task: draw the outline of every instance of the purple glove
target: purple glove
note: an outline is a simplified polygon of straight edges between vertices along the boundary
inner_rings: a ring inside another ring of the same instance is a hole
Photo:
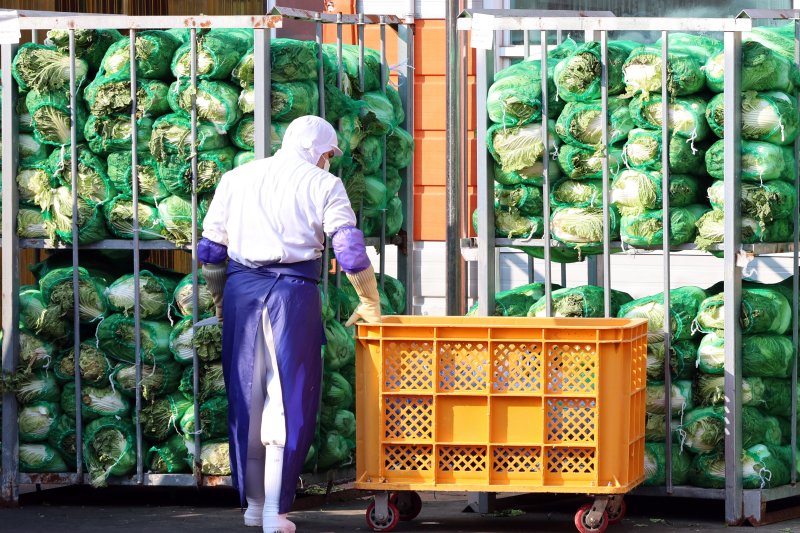
[[[332,245],[334,253],[343,271],[349,274],[353,274],[363,271],[372,265],[367,255],[362,231],[352,226],[346,226],[336,231],[332,238]]]
[[[224,262],[228,258],[226,246],[217,243],[206,238],[202,238],[198,244],[198,259],[203,263],[215,264]]]

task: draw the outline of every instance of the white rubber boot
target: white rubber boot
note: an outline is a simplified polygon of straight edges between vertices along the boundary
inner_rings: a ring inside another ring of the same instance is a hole
[[[247,498],[248,505],[244,515],[244,525],[248,527],[262,527],[263,523],[263,500],[259,503]]]
[[[286,514],[277,515],[264,516],[263,523],[263,533],[295,533],[296,529],[295,524],[288,519]]]
[[[265,459],[264,478],[265,495],[263,513],[263,533],[294,533],[296,529],[295,525],[288,519],[286,514],[279,514],[279,506],[282,480],[284,447],[276,445],[265,445],[266,455]]]

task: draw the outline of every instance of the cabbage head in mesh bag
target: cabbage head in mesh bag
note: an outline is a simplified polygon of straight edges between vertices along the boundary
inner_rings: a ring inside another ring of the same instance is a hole
[[[359,165],[362,171],[366,174],[378,173],[380,171],[384,157],[384,147],[382,138],[374,135],[365,135],[353,152],[353,158]]]
[[[670,321],[673,340],[689,340],[692,336],[692,323],[701,304],[708,296],[705,290],[695,286],[685,286],[670,291]],[[617,316],[621,318],[646,318],[648,322],[648,332],[653,333],[664,331],[664,303],[663,292],[655,295],[634,300],[622,306]]]
[[[190,273],[181,279],[176,286],[174,293],[174,300],[177,313],[182,317],[192,316],[193,307],[193,295],[192,274]],[[206,282],[201,272],[198,272],[198,315],[201,316],[211,312],[214,308],[213,298],[207,287]]]
[[[636,215],[662,206],[662,176],[660,172],[644,171],[628,169],[617,175],[611,185],[610,189],[610,200],[623,215]],[[699,183],[696,178],[690,176],[678,174],[670,174],[669,190],[670,194],[669,203],[671,207],[684,207],[692,204],[698,200]]]
[[[741,197],[740,212],[742,216],[749,217],[764,223],[790,217],[797,200],[797,194],[793,185],[787,182],[774,180],[762,184],[750,183],[741,183]],[[712,207],[720,211],[724,210],[724,181],[715,181],[708,191],[708,196]]]
[[[122,113],[100,117],[91,114],[85,124],[84,133],[91,150],[96,153],[105,155],[117,151],[128,151],[132,150],[133,125],[130,115]],[[146,151],[153,132],[153,120],[146,116],[136,120],[137,151]]]
[[[760,42],[745,40],[742,45],[741,86],[741,91],[769,91],[776,90],[786,92],[792,92],[797,85],[798,75],[797,67],[794,62],[794,43],[791,47],[791,56],[783,57]],[[710,57],[706,63],[707,86],[712,92],[721,93],[724,89],[724,53],[720,52]],[[754,28],[754,32],[763,28]]]
[[[553,76],[557,90],[557,96],[567,102],[576,101],[589,101],[599,99],[601,95],[600,85],[601,79],[601,43],[597,41],[592,41],[581,44],[568,56],[560,61],[555,68]],[[622,69],[629,53],[639,45],[631,41],[610,41],[607,46],[608,76],[608,95],[616,95],[621,93],[626,89]]]
[[[338,370],[347,365],[352,364],[355,360],[355,344],[352,336],[344,326],[335,320],[329,320],[325,322],[325,329],[327,342],[323,348],[323,358],[326,369],[333,370]]]
[[[630,131],[622,152],[622,158],[626,165],[634,169],[644,170],[661,171],[663,162],[662,157],[661,131],[649,130],[637,128]],[[669,141],[669,170],[677,174],[687,174],[705,176],[705,149],[694,146],[692,142],[682,137],[672,136]]]
[[[396,127],[386,139],[386,164],[399,169],[403,169],[409,166],[413,158],[414,144],[414,140],[411,134],[402,128]]]
[[[47,438],[48,444],[57,451],[61,456],[70,466],[70,470],[74,469],[76,465],[76,433],[75,422],[72,418],[65,414],[61,414],[57,419],[55,424],[51,428]]]
[[[101,117],[113,114],[130,112],[131,102],[131,86],[129,74],[116,74],[111,76],[97,76],[86,88],[83,93],[91,114]],[[137,116],[157,117],[170,111],[169,104],[167,98],[169,88],[167,84],[159,80],[143,79],[137,79]]]
[[[598,207],[579,208],[575,207],[564,207],[555,209],[551,217],[551,232],[554,239],[566,245],[589,253],[596,247],[602,245],[604,224],[603,209]],[[615,206],[610,206],[609,213],[610,235],[612,239],[619,238],[619,214]]]
[[[386,217],[386,221],[384,226],[382,219],[382,210],[368,209],[364,210],[363,226],[362,228],[366,237],[380,237],[381,227],[385,227],[385,235],[388,238],[397,235],[401,229],[404,218],[403,211],[403,204],[399,197],[395,196],[390,198],[385,209]]]
[[[565,176],[573,180],[596,179],[602,178],[603,172],[603,163],[604,155],[602,150],[587,149],[569,145],[562,145],[558,151],[558,163]],[[612,148],[608,151],[609,163],[609,171],[613,174],[620,171],[623,160],[622,153],[619,149]],[[549,176],[551,180],[555,177],[552,168]],[[498,173],[495,169],[495,179],[499,181]]]
[[[550,202],[552,207],[591,207],[602,206],[602,181],[595,179],[573,180],[564,179],[555,183],[552,187]]]
[[[71,133],[71,112],[69,95],[61,91],[40,92],[36,90],[32,90],[25,96],[27,108],[31,115],[34,138],[41,143],[57,146],[70,145],[72,140]],[[81,99],[78,99],[77,118],[77,139],[80,143],[84,138],[84,129],[87,122],[87,112]]]
[[[175,52],[180,45],[180,40],[168,32],[157,30],[137,31],[135,43],[136,71],[137,77],[145,79],[158,79],[165,80],[170,78],[170,62]],[[130,39],[124,39],[111,45],[103,58],[100,70],[102,75],[109,76],[117,75],[130,76]]]
[[[135,363],[135,349],[134,322],[133,318],[118,314],[113,314],[102,321],[98,326],[96,335],[99,348],[105,352],[108,356],[118,361],[129,363]],[[168,322],[141,320],[141,359],[148,364],[164,362],[172,356],[169,347],[169,338],[172,328]]]
[[[664,237],[663,230],[663,209],[653,209],[634,215],[622,215],[620,223],[620,235],[622,242],[635,247],[639,246],[644,247],[659,246],[663,244]],[[670,232],[669,241],[670,245],[675,246],[692,242],[696,234],[696,222],[709,210],[707,206],[696,204],[685,207],[673,207],[669,209],[670,225]]]
[[[142,397],[147,400],[151,400],[156,397],[172,393],[177,390],[181,375],[181,367],[174,360],[154,365],[141,365],[141,383]],[[120,391],[125,397],[135,398],[136,390],[136,369],[135,365],[120,363],[114,369],[110,377],[111,382],[116,390]]]
[[[179,393],[173,393],[166,396],[156,398],[141,409],[140,418],[144,436],[156,442],[165,440],[171,435],[180,435],[180,420],[193,403]]]
[[[503,316],[526,317],[528,311],[532,305],[545,296],[545,284],[536,282],[505,291],[501,291],[495,294],[495,307],[494,316]],[[477,301],[469,310],[466,316],[476,316],[478,308]],[[561,287],[552,283],[551,287],[555,290]]]
[[[279,120],[283,122],[290,122],[296,118],[306,115],[319,115],[319,95],[317,83],[311,82],[286,82],[286,83],[272,83],[270,105],[271,103],[271,116],[273,120]]]
[[[228,424],[227,419],[228,403],[227,396],[215,396],[202,402],[199,415],[201,431],[204,438],[215,438],[226,436],[228,432]],[[195,431],[195,414],[194,405],[190,405],[181,419],[180,426],[184,434],[193,434]]]
[[[32,135],[28,133],[20,133],[18,139],[18,145],[20,161],[19,162],[21,166],[29,165],[39,163],[45,161],[52,151],[53,147],[39,141]]]
[[[191,120],[183,115],[173,113],[160,117],[152,125],[152,136],[149,140],[149,149],[154,158],[158,161],[163,161],[167,154],[176,154],[186,157],[192,152],[191,141]],[[228,145],[228,140],[224,133],[220,133],[212,124],[205,122],[199,122],[197,126],[197,142],[195,148],[198,152],[222,148]],[[147,140],[144,141],[143,147],[147,147]]]
[[[20,404],[27,404],[39,401],[57,401],[60,395],[59,386],[52,372],[45,369],[40,369],[29,372],[16,373],[12,381],[13,391],[17,399]]]
[[[725,400],[724,383],[724,375],[717,375],[699,374],[696,388],[696,397],[698,405],[703,406],[718,406],[723,405]],[[758,407],[763,407],[766,389],[764,379],[757,377],[746,377],[742,379],[742,404]]]
[[[92,486],[97,487],[105,486],[109,477],[129,474],[136,466],[135,432],[129,421],[110,417],[104,417],[93,421],[85,428],[84,433],[83,453]]]
[[[19,299],[20,323],[27,331],[42,339],[38,342],[33,342],[36,347],[27,347],[21,338],[28,335],[23,329],[20,333],[20,358],[22,359],[25,351],[31,349],[39,351],[41,342],[45,339],[52,341],[61,341],[71,334],[71,327],[63,318],[60,307],[52,306],[45,302],[40,290],[33,287],[20,288]],[[32,339],[36,337],[29,335]]]
[[[301,41],[292,39],[280,38],[271,40],[270,52],[271,56],[271,81],[280,83],[295,81],[317,80],[319,63],[318,58],[318,44],[312,41]],[[254,52],[250,50],[241,57],[232,72],[232,79],[243,87],[254,84]]]
[[[106,161],[92,152],[84,143],[77,146],[78,160],[77,191],[81,198],[95,204],[103,204],[118,195],[116,189],[108,177]],[[50,167],[53,176],[63,187],[71,187],[72,179],[71,150],[54,150],[47,161]]]
[[[553,312],[553,317],[569,317],[598,318],[604,316],[604,293],[602,287],[590,286],[586,285],[573,288],[558,289],[552,292]],[[611,307],[610,312],[613,317],[618,313],[621,306],[631,301],[631,296],[626,293],[611,289]],[[544,317],[546,305],[544,296],[529,308],[527,316],[532,317]]]
[[[46,441],[51,428],[54,427],[61,412],[60,407],[57,403],[41,401],[20,406],[17,419],[18,420],[19,440],[22,443],[29,443]]]
[[[70,59],[69,54],[58,50],[54,47],[35,43],[26,43],[21,45],[12,62],[12,75],[19,85],[20,92],[33,91],[68,91],[70,83]],[[83,58],[76,58],[75,65],[75,80],[76,86],[81,86],[86,78],[88,71],[88,64]]]
[[[46,443],[23,443],[19,445],[19,471],[23,473],[58,473],[67,472],[68,468],[60,454],[55,448]]]
[[[85,324],[94,322],[105,316],[109,310],[105,294],[107,283],[102,274],[78,266],[78,289],[79,299],[78,303],[80,320]],[[40,279],[40,284],[43,301],[49,306],[58,307],[61,318],[71,319],[74,305],[73,290],[73,271],[72,267],[53,269]]]
[[[701,407],[688,412],[684,416],[681,430],[687,435],[681,446],[695,453],[707,453],[720,450],[724,439],[724,407]],[[781,432],[776,420],[772,417],[765,417],[757,408],[745,405],[742,409],[742,447],[748,447],[761,443],[779,445],[781,438]]]
[[[779,145],[789,145],[793,143],[798,134],[798,126],[800,122],[796,98],[780,91],[763,92],[747,91],[742,94],[741,114],[742,118],[741,133],[742,139],[767,142]],[[719,94],[710,100],[706,109],[706,118],[713,132],[720,138],[724,138],[724,94]]]
[[[196,190],[198,194],[213,192],[225,173],[233,168],[233,162],[236,152],[231,146],[216,150],[211,150],[198,153],[197,162],[197,183]],[[179,155],[169,154],[158,166],[158,174],[162,183],[170,194],[177,195],[187,199],[191,199],[193,177],[191,160]]]
[[[495,202],[495,209],[506,209],[510,211],[517,211],[524,216],[541,216],[543,208],[542,192],[540,187],[524,185],[505,186],[495,182],[494,192]]]
[[[44,368],[50,370],[56,365],[56,355],[53,343],[34,335],[29,331],[20,328],[19,337],[19,352],[18,372],[30,372],[31,370]]]
[[[137,152],[137,174],[139,185],[139,201],[149,205],[154,206],[170,194],[160,177],[156,160],[148,152]],[[107,158],[109,179],[119,193],[132,196],[132,180],[131,151],[111,152]]]
[[[670,373],[673,379],[682,380],[694,380],[696,372],[697,346],[692,340],[676,340],[670,344]],[[652,334],[648,336],[647,355],[647,379],[651,382],[663,381],[665,374],[665,355],[663,334]]]
[[[756,219],[745,216],[741,218],[742,230],[741,243],[750,244],[758,242],[790,242],[793,229],[791,219],[776,219],[769,223],[763,223]],[[714,208],[700,218],[697,223],[697,236],[694,244],[701,250],[707,250],[724,242],[724,212]]]
[[[624,80],[626,85],[626,96],[641,94],[645,96],[652,94],[661,93],[662,83],[662,63],[661,46],[640,46],[631,51],[624,64],[623,69]],[[668,56],[668,90],[671,95],[680,96],[690,95],[698,92],[704,88],[706,79],[703,68],[708,57],[686,52],[680,49],[670,49]]]
[[[133,214],[134,208],[131,197],[125,194],[121,194],[103,207],[108,226],[112,233],[121,239],[133,239]],[[163,225],[159,217],[157,209],[151,205],[140,202],[138,206],[139,238],[143,240],[153,240],[162,239]]]
[[[37,208],[32,208],[20,207],[17,216],[17,236],[24,239],[43,239],[47,237],[47,229],[42,210]]]
[[[86,421],[108,416],[126,418],[131,409],[131,402],[118,390],[112,387],[110,383],[106,383],[104,387],[82,386],[81,391],[81,417]],[[76,401],[75,397],[76,389],[74,383],[65,383],[61,395],[61,407],[65,414],[75,418]]]
[[[669,416],[674,417],[680,417],[684,413],[693,409],[694,405],[692,384],[692,380],[676,380],[671,383],[670,411]],[[662,382],[648,382],[646,390],[646,402],[645,409],[647,413],[667,415],[665,405],[666,401],[665,384]]]
[[[558,142],[555,133],[555,122],[549,122],[548,148],[546,150],[542,138],[542,128],[540,123],[533,123],[522,126],[506,128],[501,125],[495,125],[489,128],[487,135],[487,142],[489,150],[495,160],[501,167],[504,172],[517,172],[521,175],[528,176],[541,176],[543,172],[543,162],[549,160],[549,152],[557,146]]]
[[[742,304],[739,318],[743,334],[770,333],[784,335],[790,326],[792,313],[789,301],[781,289],[771,286],[757,286],[753,285],[742,289]],[[704,331],[724,330],[724,294],[720,293],[704,300],[698,309],[697,324]]]
[[[52,172],[46,162],[42,162],[31,165],[21,165],[16,177],[16,182],[19,194],[19,200],[22,205],[38,206],[45,210],[50,204],[53,194],[52,190],[55,185],[55,181],[52,176]]]
[[[791,361],[793,352],[790,339],[783,335],[767,334],[743,335],[742,342],[742,374],[747,377],[788,378],[791,372]],[[698,351],[698,368],[706,374],[715,375],[722,375],[724,371],[724,335],[720,332],[711,332],[702,338]]]
[[[200,80],[197,85],[197,90],[195,98],[198,119],[206,122],[223,131],[231,129],[242,116],[242,112],[239,106],[239,90],[229,82],[212,80]],[[168,92],[168,98],[169,106],[175,113],[188,117],[192,109],[192,95],[191,84],[187,79],[171,83]]]
[[[602,107],[599,101],[589,102],[570,102],[564,108],[556,123],[556,132],[565,143],[583,148],[597,150],[602,143]],[[619,99],[611,99],[608,104],[608,144],[612,145],[627,138],[629,131],[635,126],[628,108],[627,101]]]
[[[108,358],[97,347],[93,340],[81,342],[79,352],[79,366],[82,385],[98,387],[107,384],[112,368]],[[74,354],[74,349],[68,349],[57,359],[53,370],[58,381],[64,383],[74,382],[75,365]]]
[[[167,441],[153,446],[147,451],[145,462],[151,473],[181,473],[189,471],[188,458],[188,451],[182,435],[174,434]]]
[[[701,141],[707,138],[711,132],[705,117],[707,100],[697,95],[672,99],[668,105],[670,118],[668,126],[674,136],[690,139],[692,143]],[[653,94],[648,97],[638,96],[630,100],[629,109],[631,119],[639,129],[661,130],[663,121],[662,99],[660,94]]]
[[[790,147],[781,147],[770,143],[757,141],[741,141],[742,154],[741,159],[741,181],[746,182],[755,182],[759,183],[774,180],[794,181],[794,169],[795,161]],[[716,179],[724,179],[724,140],[718,140],[707,151],[705,157],[707,173]]]
[[[171,304],[174,291],[177,283],[168,276],[159,276],[147,270],[141,270],[139,276],[139,297],[140,315],[142,319],[159,319],[165,317]],[[135,282],[133,274],[126,274],[119,278],[107,287],[105,294],[112,311],[122,313],[126,315],[133,314],[134,310],[134,302]]]
[[[666,448],[664,442],[649,442],[645,444],[644,457],[645,486],[664,486],[666,482]],[[678,446],[672,446],[671,451],[672,459],[671,463],[672,467],[672,482],[676,485],[683,485],[687,482],[692,459],[689,453],[685,451],[681,451]]]
[[[512,66],[507,69],[507,73],[498,73],[499,76],[489,88],[486,105],[489,118],[492,122],[509,126],[515,126],[541,120],[542,106],[542,89],[540,61],[526,61]],[[555,94],[555,87],[550,76],[548,82],[549,95]]]
[[[395,115],[393,106],[387,97],[381,91],[372,91],[362,95],[361,100],[365,105],[359,110],[359,115],[363,131],[369,135],[390,135],[398,125]]]
[[[182,246],[192,242],[192,202],[174,195],[163,200],[158,207],[158,214],[163,226],[162,234],[166,239],[171,241],[178,246]],[[202,232],[202,219],[205,214],[198,210],[196,220],[198,228],[198,233]]]
[[[84,59],[93,70],[98,70],[108,48],[114,43],[124,38],[118,30],[114,29],[76,29],[74,33],[75,49],[75,57]],[[56,46],[61,53],[69,54],[69,30],[62,29],[47,31],[47,40]]]

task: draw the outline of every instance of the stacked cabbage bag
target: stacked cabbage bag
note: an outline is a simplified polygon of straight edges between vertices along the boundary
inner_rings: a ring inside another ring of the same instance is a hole
[[[255,158],[253,30],[228,29],[198,32],[197,143],[191,146],[190,44],[188,32],[149,30],[136,34],[138,211],[141,239],[167,239],[180,246],[192,242],[192,154],[197,152],[198,229],[202,230],[202,220],[222,174]],[[132,139],[129,40],[114,30],[81,30],[77,36],[76,82],[78,89],[78,242],[83,245],[110,238],[131,239],[133,235],[131,164]],[[389,237],[399,233],[403,218],[403,205],[397,194],[402,185],[401,170],[411,164],[414,138],[399,126],[406,116],[398,94],[390,85],[381,91],[379,53],[367,49],[364,86],[359,85],[358,47],[345,46],[342,91],[337,86],[336,46],[324,45],[326,119],[336,126],[344,156],[334,161],[333,169],[344,181],[354,209],[363,214],[363,228],[367,236],[378,236],[384,226]],[[51,31],[45,44],[24,44],[13,61],[13,75],[20,88],[20,168],[16,180],[20,191],[19,236],[27,238],[45,238],[72,243],[72,194],[68,40],[64,31]],[[319,113],[317,43],[275,38],[271,48],[272,151],[279,149],[287,124],[299,116]],[[381,162],[387,153],[386,180]]]

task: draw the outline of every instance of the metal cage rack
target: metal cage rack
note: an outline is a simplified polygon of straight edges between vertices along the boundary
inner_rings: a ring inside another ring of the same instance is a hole
[[[798,346],[798,323],[800,226],[798,206],[793,209],[794,234],[792,242],[745,245],[741,244],[740,193],[741,135],[741,63],[743,34],[759,23],[778,19],[795,23],[795,61],[800,63],[800,11],[746,10],[734,19],[710,18],[653,18],[617,17],[607,12],[579,12],[520,10],[468,10],[460,13],[456,4],[448,10],[448,38],[459,51],[450,53],[448,64],[449,91],[447,106],[453,110],[448,120],[448,268],[455,272],[463,258],[477,262],[478,315],[489,316],[495,308],[496,260],[497,248],[507,246],[540,246],[544,248],[544,282],[547,316],[553,316],[551,249],[561,245],[550,237],[550,180],[547,163],[543,167],[544,236],[539,239],[494,239],[493,169],[487,147],[487,91],[492,82],[498,55],[495,43],[475,50],[477,169],[477,237],[470,237],[464,219],[468,219],[466,167],[468,128],[462,119],[467,109],[467,73],[469,52],[465,35],[496,43],[501,31],[524,31],[523,56],[530,57],[530,34],[538,35],[541,43],[548,43],[548,37],[568,32],[585,36],[585,41],[599,41],[601,53],[602,147],[609,145],[608,44],[610,31],[650,31],[661,36],[661,57],[668,57],[670,32],[721,32],[724,36],[724,221],[725,243],[712,249],[724,255],[724,315],[725,459],[725,489],[708,489],[673,485],[671,467],[671,419],[666,416],[666,487],[638,487],[638,494],[725,500],[725,520],[732,525],[748,520],[757,525],[768,520],[767,502],[800,495],[796,470],[792,468],[790,483],[782,487],[757,490],[743,490],[741,465],[742,441],[741,327],[739,321],[743,265],[756,256],[791,252],[793,272],[792,331],[793,346]],[[602,254],[587,260],[590,283],[604,287],[604,308],[606,318],[610,313],[611,254],[621,250],[621,243],[610,240],[610,224],[605,223]],[[661,247],[633,251],[662,254],[664,309],[670,309],[670,254],[675,251],[696,249],[693,245],[671,246],[667,237]],[[669,150],[662,150],[662,185],[663,235],[669,235]],[[603,220],[609,221],[609,156],[606,150],[602,167],[602,194]],[[547,76],[542,76],[542,142],[548,147]],[[463,303],[463,282],[448,288],[448,308],[452,314]],[[668,413],[671,402],[670,357],[665,358],[665,405]],[[670,115],[668,84],[661,84],[662,117]],[[665,353],[669,353],[671,337],[670,320],[665,320],[664,337]],[[669,120],[662,120],[661,145],[670,137]],[[792,396],[792,428],[797,426],[797,395]],[[792,460],[797,464],[797,436],[791,432]],[[797,384],[797,358],[795,354],[791,379],[793,391]],[[546,64],[548,46],[540,46],[539,60]],[[662,61],[662,79],[668,79],[668,61]],[[529,260],[529,280],[533,282],[533,264]],[[485,493],[476,502],[490,501]],[[800,188],[800,180],[796,173],[794,186]],[[800,142],[795,142],[794,151],[797,156]]]
[[[342,51],[344,27],[357,27],[360,75],[364,77],[365,27],[374,25],[379,29],[382,91],[386,90],[391,70],[396,73],[401,101],[407,112],[403,127],[413,133],[413,44],[414,20],[390,15],[355,15],[323,13],[276,6],[269,14],[254,16],[150,16],[94,15],[33,11],[0,11],[0,15],[14,19],[25,36],[35,43],[43,30],[60,29],[69,31],[71,132],[72,218],[72,242],[78,243],[77,208],[77,94],[75,67],[75,31],[81,29],[115,29],[129,32],[131,65],[136,63],[135,41],[137,32],[150,29],[187,28],[190,32],[191,86],[196,90],[198,80],[197,65],[198,32],[209,29],[246,28],[254,30],[255,158],[265,158],[271,153],[270,42],[273,30],[281,27],[285,18],[314,24],[319,52],[319,115],[324,116],[322,45],[325,25],[335,27],[338,65],[337,83],[340,89],[343,75]],[[15,372],[19,356],[19,251],[24,248],[45,249],[72,249],[72,267],[79,266],[80,250],[99,249],[133,250],[136,393],[135,400],[137,465],[133,475],[108,479],[111,485],[212,486],[231,485],[230,476],[202,475],[197,452],[192,474],[151,474],[145,470],[142,431],[138,418],[142,405],[142,377],[140,297],[139,279],[141,250],[180,250],[191,254],[193,301],[192,322],[198,322],[198,234],[197,153],[193,151],[191,158],[192,192],[192,236],[190,245],[179,246],[167,241],[140,240],[138,206],[136,68],[130,69],[132,138],[131,158],[132,202],[134,206],[132,240],[110,239],[87,245],[71,246],[38,239],[19,239],[16,233],[18,195],[15,179],[19,163],[18,148],[18,117],[15,112],[18,89],[10,68],[20,44],[20,37],[0,46],[0,65],[2,69],[2,220],[5,230],[2,235],[2,371]],[[17,501],[20,484],[70,485],[89,482],[82,459],[81,382],[77,356],[75,360],[77,470],[71,473],[23,474],[18,471],[18,410],[14,393],[5,393],[2,398],[2,450],[0,502],[13,503]],[[412,250],[413,222],[413,162],[401,172],[404,218],[401,234],[387,239],[385,228],[386,213],[383,209],[380,236],[365,240],[379,252],[381,285],[384,278],[387,246],[397,246],[397,275],[407,288],[407,306],[411,305],[413,290],[413,264],[407,253]],[[353,476],[354,467],[304,475],[301,482],[311,483]],[[387,60],[387,26],[397,39],[398,66],[390,66]],[[193,382],[194,408],[198,410],[199,362],[197,351],[193,349]],[[198,121],[196,101],[192,95],[191,120],[191,144],[196,146]],[[74,305],[74,353],[79,353],[79,309]],[[201,449],[200,421],[198,416],[195,420],[195,450]],[[78,302],[78,269],[73,267],[73,299]],[[327,269],[323,269],[323,290],[327,291],[330,278]],[[330,244],[326,243],[324,254],[325,265],[330,257]],[[382,178],[386,182],[385,137]],[[339,285],[340,269],[336,268],[335,281]]]

